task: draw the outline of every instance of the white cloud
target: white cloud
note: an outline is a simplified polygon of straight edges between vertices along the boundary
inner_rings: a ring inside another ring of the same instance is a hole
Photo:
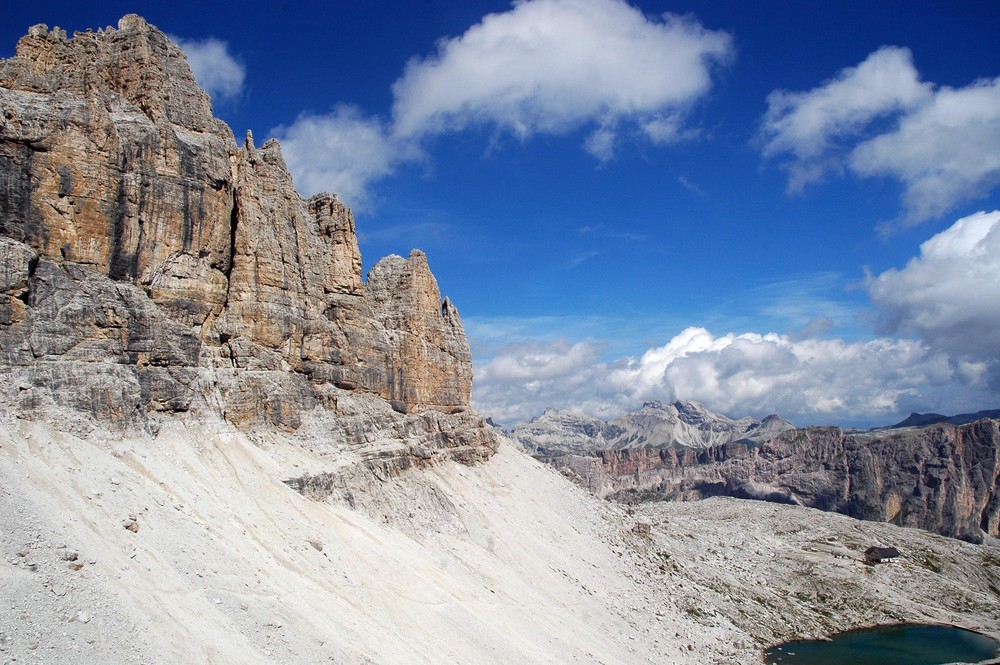
[[[914,340],[882,338],[852,344],[841,340],[794,340],[786,335],[746,333],[716,336],[703,328],[692,327],[681,332],[665,345],[650,349],[639,358],[626,357],[612,362],[599,361],[599,346],[552,342],[525,342],[507,347],[477,368],[474,406],[506,425],[527,421],[549,406],[602,417],[613,417],[650,400],[694,399],[717,411],[736,416],[777,413],[799,424],[886,423],[911,410],[977,408],[984,390],[982,373],[976,364],[952,362],[948,355]]]
[[[814,337],[829,331],[835,322],[816,313],[826,311],[849,317],[849,307],[821,299],[813,300],[835,276],[826,273],[769,287],[762,302],[778,310],[778,319],[801,322],[800,330],[791,334],[745,332],[716,335],[702,327],[687,327],[664,344],[651,346],[638,358],[620,351],[609,361],[598,329],[590,330],[590,342],[572,343],[562,339],[527,339],[535,325],[520,329],[508,321],[484,327],[473,322],[468,328],[475,347],[478,338],[494,341],[518,335],[523,341],[501,347],[489,346],[487,359],[477,363],[473,397],[476,407],[506,425],[527,421],[549,406],[607,418],[635,409],[645,400],[692,399],[731,416],[779,414],[799,424],[828,423],[847,425],[887,424],[911,411],[958,413],[994,407],[1000,391],[1000,210],[966,216],[920,245],[920,253],[904,266],[870,277],[865,285],[880,322],[878,338],[856,341]],[[601,328],[605,334],[616,326],[606,321]]]
[[[603,345],[583,342],[571,343],[561,339],[552,341],[531,340],[510,344],[498,350],[491,360],[476,366],[473,403],[479,410],[506,425],[525,422],[549,406],[575,409],[581,413],[602,417],[610,417],[621,413],[620,404],[628,397],[617,393],[614,386],[607,381],[608,366],[600,361]]]
[[[889,270],[872,279],[868,286],[871,299],[883,314],[882,331],[893,334],[916,334],[932,347],[975,361],[996,362],[1000,357],[1000,211],[981,212],[958,220],[954,225],[923,243],[920,248],[920,255],[910,260],[905,268]]]
[[[525,138],[536,133],[557,133],[592,126],[583,148],[600,161],[612,159],[623,127],[629,123],[656,145],[668,144],[697,134],[682,127],[686,109],[710,89],[712,67],[732,57],[731,37],[727,33],[707,30],[692,18],[672,16],[649,18],[623,0],[517,0],[508,12],[488,15],[459,37],[440,40],[435,55],[412,59],[392,88],[394,96],[392,121],[387,123],[345,106],[325,115],[305,114],[290,125],[276,128],[270,133],[282,141],[285,157],[299,187],[307,193],[335,191],[352,207],[371,203],[370,185],[405,162],[420,158],[420,143],[433,135],[486,125]]]
[[[669,145],[687,139],[693,138],[698,134],[697,130],[683,128],[683,116],[678,113],[666,113],[644,118],[642,122],[642,130],[650,141],[657,145]]]
[[[849,169],[860,177],[888,176],[899,180],[903,186],[904,223],[913,224],[944,214],[960,203],[987,194],[1000,183],[1000,79],[980,81],[963,88],[940,87],[921,81],[909,50],[896,47],[882,47],[857,66],[843,70],[833,79],[807,92],[774,91],[768,96],[768,108],[760,127],[763,154],[767,157],[787,156],[783,165],[789,172],[788,190],[794,192],[830,173]]]
[[[601,126],[593,131],[586,140],[584,146],[585,150],[597,159],[601,161],[607,161],[613,158],[616,138],[617,138],[615,128],[607,126]]]
[[[807,92],[774,91],[768,97],[768,109],[763,120],[764,154],[769,156],[787,152],[804,161],[824,155],[835,138],[856,133],[877,117],[911,107],[930,95],[930,85],[919,82],[919,76],[912,63],[912,56],[908,48],[884,47],[870,55],[860,65],[842,70],[835,78]]]
[[[731,39],[727,33],[706,30],[694,19],[668,15],[652,20],[622,0],[536,0],[516,2],[509,12],[489,15],[459,37],[440,41],[436,55],[410,61],[403,76],[394,84],[396,132],[407,137],[459,130],[478,124],[496,125],[523,137],[537,133],[558,133],[597,121],[606,127],[587,147],[601,158],[610,144],[607,134],[616,120],[632,120],[644,125],[665,112],[678,112],[706,93],[711,83],[711,66],[731,56]]]
[[[419,159],[419,151],[413,144],[396,141],[389,137],[386,127],[379,119],[365,116],[355,107],[343,105],[324,115],[303,114],[290,126],[279,126],[270,133],[281,142],[283,154],[300,192],[307,196],[323,191],[335,192],[350,206],[363,209],[371,204],[370,186],[372,182],[392,172],[402,161]]]
[[[228,42],[214,38],[197,40],[172,37],[185,53],[197,81],[214,99],[219,100],[235,98],[242,92],[246,72],[244,67],[229,51]]]
[[[981,81],[962,89],[942,88],[926,103],[904,116],[895,130],[863,142],[856,147],[849,157],[850,168],[862,176],[885,175],[897,178],[904,184],[904,203],[908,211],[908,222],[915,222],[939,216],[953,208],[956,202],[975,199],[986,194],[1000,183],[1000,78],[988,81]]]

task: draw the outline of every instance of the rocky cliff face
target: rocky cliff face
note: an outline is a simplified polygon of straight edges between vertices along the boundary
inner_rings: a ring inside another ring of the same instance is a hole
[[[834,427],[812,427],[785,431],[758,441],[737,441],[705,448],[677,447],[592,450],[543,458],[599,495],[628,501],[699,499],[712,496],[732,496],[801,505],[844,514],[860,519],[889,522],[977,542],[986,534],[1000,537],[1000,421],[987,419],[960,426],[946,424],[887,432],[849,433]]]
[[[359,413],[356,397],[361,394],[392,406],[379,420],[436,450],[459,446],[467,459],[487,458],[495,446],[495,435],[469,407],[472,377],[470,352],[456,308],[440,292],[422,252],[381,260],[363,282],[353,215],[335,196],[323,194],[304,201],[296,192],[276,141],[256,147],[250,134],[238,146],[229,127],[212,115],[209,98],[196,84],[182,51],[161,32],[135,15],[123,17],[117,28],[73,35],[36,25],[18,43],[15,57],[0,62],[0,382],[0,398],[12,409],[31,418],[61,406],[119,426],[149,425],[161,413],[218,414],[240,429],[267,426],[296,431],[310,412],[338,415],[338,404],[351,395],[350,415]],[[383,412],[375,403],[362,411]]]

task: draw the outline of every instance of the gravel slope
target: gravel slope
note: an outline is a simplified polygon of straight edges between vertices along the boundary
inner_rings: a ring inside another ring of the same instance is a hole
[[[272,434],[250,438],[219,423],[170,421],[155,434],[115,434],[95,429],[77,437],[43,424],[10,419],[0,423],[0,662],[87,665],[93,663],[760,663],[760,648],[774,641],[882,622],[917,620],[952,623],[1000,636],[1000,549],[801,508],[727,499],[641,506],[633,513],[594,498],[508,443],[484,465],[469,467],[451,463],[381,482],[365,472],[334,469],[334,462],[292,439]],[[332,470],[345,473],[340,499],[314,501],[291,490],[282,480]],[[870,544],[896,545],[904,555],[890,565],[866,567],[859,555]],[[649,535],[635,531],[636,524],[651,524]]]

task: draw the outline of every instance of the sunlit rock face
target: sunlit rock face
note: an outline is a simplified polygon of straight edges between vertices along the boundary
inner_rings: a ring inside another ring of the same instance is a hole
[[[267,425],[296,431],[306,413],[318,410],[336,415],[338,399],[347,393],[385,400],[403,420],[431,411],[466,421],[482,440],[464,443],[491,453],[496,437],[469,408],[472,374],[469,347],[456,309],[441,293],[422,252],[380,261],[365,284],[352,212],[334,195],[321,194],[304,201],[296,192],[276,141],[256,147],[250,134],[238,145],[229,127],[213,116],[209,97],[197,85],[182,51],[154,26],[131,14],[113,28],[67,36],[64,31],[35,25],[18,43],[15,57],[0,62],[0,355],[5,402],[28,416],[55,405],[123,426],[145,424],[156,414],[190,412],[220,415],[241,429]],[[414,425],[427,438],[442,437],[440,425]]]

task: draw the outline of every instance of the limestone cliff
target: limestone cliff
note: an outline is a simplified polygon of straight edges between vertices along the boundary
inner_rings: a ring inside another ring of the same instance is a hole
[[[844,514],[860,519],[889,522],[977,542],[986,534],[1000,537],[1000,421],[986,419],[963,425],[942,424],[894,431],[848,432],[835,427],[812,427],[788,430],[756,441],[743,440],[702,448],[672,445],[630,449],[596,449],[541,457],[599,495],[628,501],[701,499],[712,496],[730,496],[801,505]]]
[[[337,416],[351,395],[348,420],[360,413],[355,396],[368,396],[392,407],[390,411],[373,402],[360,411],[379,412],[379,422],[425,442],[429,449],[460,447],[466,460],[490,456],[496,436],[469,407],[472,375],[469,347],[456,309],[440,292],[422,252],[381,260],[364,283],[353,215],[335,196],[322,194],[305,201],[296,192],[276,141],[256,147],[249,132],[239,146],[228,127],[212,115],[210,99],[196,84],[183,52],[157,29],[131,14],[114,28],[72,35],[39,24],[18,42],[15,57],[0,61],[0,382],[0,397],[9,408],[29,417],[63,406],[119,426],[149,425],[161,413],[217,414],[243,430],[265,425],[295,431],[308,413],[322,412]]]

